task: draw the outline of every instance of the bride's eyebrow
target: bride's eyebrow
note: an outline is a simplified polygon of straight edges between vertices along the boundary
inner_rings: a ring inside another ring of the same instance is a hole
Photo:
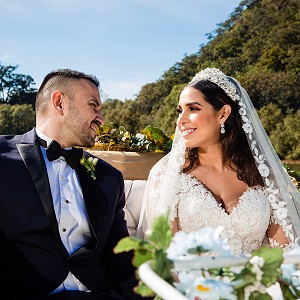
[[[177,109],[181,109],[183,107],[181,106],[185,106],[189,107],[194,105],[198,105],[202,107],[204,106],[198,102],[194,101],[195,102],[191,102],[183,105],[179,105],[178,104]]]
[[[198,102],[194,101],[196,102],[191,102],[186,104],[186,106],[198,105],[203,107],[203,105]]]

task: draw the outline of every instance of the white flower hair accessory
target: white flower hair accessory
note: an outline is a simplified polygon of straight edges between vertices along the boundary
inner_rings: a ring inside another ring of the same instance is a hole
[[[227,95],[235,102],[240,100],[240,96],[238,95],[237,90],[235,86],[223,72],[216,68],[206,68],[195,75],[189,83],[189,85],[194,84],[200,81],[204,81],[207,80],[214,83],[224,90]]]

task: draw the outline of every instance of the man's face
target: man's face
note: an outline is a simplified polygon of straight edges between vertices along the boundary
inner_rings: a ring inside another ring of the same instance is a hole
[[[66,111],[63,126],[65,130],[65,140],[69,146],[93,147],[96,135],[96,131],[99,125],[104,123],[104,119],[100,111],[102,105],[98,88],[91,82],[85,79],[81,79],[75,82],[72,88],[73,92],[73,97],[66,96]]]

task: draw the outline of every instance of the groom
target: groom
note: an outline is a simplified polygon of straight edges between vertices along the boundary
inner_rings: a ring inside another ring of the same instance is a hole
[[[105,121],[100,113],[101,103],[98,87],[100,82],[94,77],[74,70],[62,69],[49,73],[42,83],[36,97],[36,127],[22,136],[0,136],[0,298],[24,300],[57,299],[141,299],[133,291],[133,287],[137,284],[131,262],[132,253],[114,254],[113,249],[119,240],[128,235],[123,209],[125,201],[123,179],[121,173],[106,162],[100,160],[89,166],[82,165],[79,161],[82,155],[88,158],[89,154],[72,146],[93,147],[97,127]],[[95,164],[95,178],[90,171]]]

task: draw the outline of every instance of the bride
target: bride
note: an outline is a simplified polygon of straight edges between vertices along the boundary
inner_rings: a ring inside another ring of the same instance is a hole
[[[275,152],[268,137],[265,132],[247,93],[236,80],[227,76],[216,68],[206,68],[198,73],[184,89],[181,93],[177,110],[178,114],[177,126],[172,151],[156,164],[152,169],[148,179],[142,206],[142,213],[138,230],[141,235],[149,229],[155,217],[168,210],[173,233],[179,230],[190,232],[205,226],[215,227],[220,225],[224,227],[223,233],[235,255],[247,254],[265,244],[287,250],[299,244],[300,228],[300,195]]]

